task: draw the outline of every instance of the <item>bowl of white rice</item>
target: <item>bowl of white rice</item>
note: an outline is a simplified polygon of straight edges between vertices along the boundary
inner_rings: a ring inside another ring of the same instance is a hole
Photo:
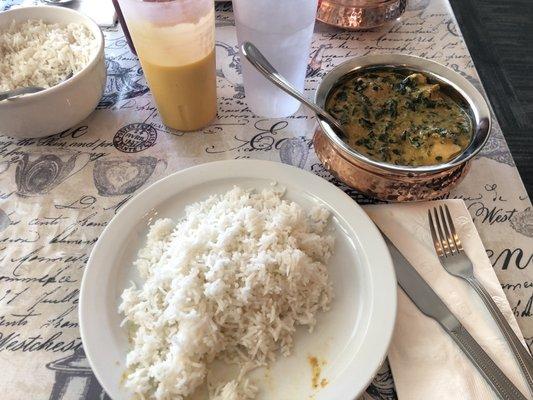
[[[20,138],[41,137],[59,133],[74,126],[82,121],[94,111],[104,91],[106,79],[106,73],[104,55],[104,40],[101,30],[95,22],[78,12],[67,8],[46,6],[16,8],[0,13],[0,92],[35,86],[45,88],[38,92],[0,101],[0,134]]]

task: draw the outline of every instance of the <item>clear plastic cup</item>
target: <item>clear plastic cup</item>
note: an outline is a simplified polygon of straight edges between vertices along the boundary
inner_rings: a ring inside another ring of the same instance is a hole
[[[317,8],[317,0],[233,0],[233,8],[239,45],[245,41],[251,42],[261,51],[274,67],[294,85],[298,90],[303,91]],[[248,106],[254,114],[265,117],[274,118],[286,117],[296,112],[300,106],[299,102],[276,87],[259,73],[250,63],[241,56],[245,94]]]
[[[171,128],[184,131],[195,131],[207,125],[216,117],[216,75],[215,52],[215,13],[213,0],[118,0],[149,86],[164,124]]]

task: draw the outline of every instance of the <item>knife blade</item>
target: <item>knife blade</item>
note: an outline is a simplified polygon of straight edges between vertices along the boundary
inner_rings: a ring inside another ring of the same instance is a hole
[[[423,314],[437,321],[456,343],[479,371],[501,400],[528,400],[507,377],[469,333],[466,329],[416,270],[394,245],[389,239],[384,236],[392,257],[398,283],[405,293]]]

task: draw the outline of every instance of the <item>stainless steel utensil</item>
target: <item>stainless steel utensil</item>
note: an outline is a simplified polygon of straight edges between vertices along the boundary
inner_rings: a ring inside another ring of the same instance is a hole
[[[1,92],[0,93],[0,101],[13,99],[26,94],[36,93],[46,89],[45,88],[34,86],[36,87],[27,87]]]
[[[446,204],[444,208],[441,206],[433,208],[433,214],[428,209],[428,216],[431,233],[435,249],[441,263],[448,273],[465,280],[471,285],[481,298],[491,314],[508,343],[526,379],[529,386],[530,392],[533,396],[533,359],[510,326],[491,296],[477,279],[474,274],[473,264],[463,250],[462,244],[455,228],[449,208]]]
[[[40,0],[43,2],[48,4],[57,5],[62,5],[70,3],[71,3],[75,0]]]
[[[472,337],[466,329],[413,267],[389,240],[385,238],[393,259],[398,283],[407,295],[424,314],[438,322],[469,358],[501,400],[526,400],[526,398]]]
[[[36,86],[30,86],[2,92],[0,92],[0,101],[7,100],[12,100],[17,98],[26,94],[30,94],[39,92],[47,89],[42,87]],[[73,71],[70,71],[62,82],[63,82],[69,79],[73,76]]]
[[[245,58],[262,74],[270,81],[285,92],[305,105],[317,114],[317,117],[325,124],[329,124],[328,128],[332,130],[334,134],[340,135],[340,137],[345,137],[344,129],[342,127],[330,114],[313,102],[305,98],[303,94],[296,90],[287,79],[280,75],[278,71],[274,68],[259,50],[251,42],[243,42],[241,46],[241,51]]]

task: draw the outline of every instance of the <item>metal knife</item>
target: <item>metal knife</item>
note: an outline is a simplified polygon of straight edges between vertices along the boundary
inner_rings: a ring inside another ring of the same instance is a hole
[[[418,308],[427,316],[437,321],[458,345],[480,372],[501,400],[527,400],[526,398],[493,361],[476,341],[472,337],[464,327],[415,269],[392,243],[389,239],[384,237],[393,259],[398,282],[402,289]]]

